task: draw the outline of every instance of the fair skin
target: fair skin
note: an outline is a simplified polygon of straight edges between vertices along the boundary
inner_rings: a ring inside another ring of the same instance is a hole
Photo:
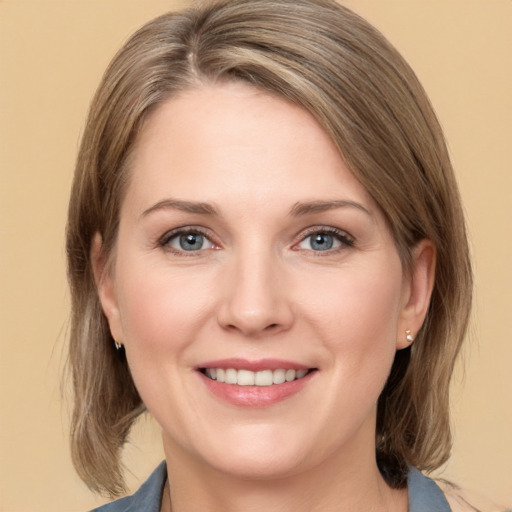
[[[144,403],[161,426],[171,486],[163,505],[176,512],[209,511],[407,511],[407,491],[388,488],[375,463],[376,402],[388,375],[396,350],[408,346],[405,330],[418,331],[425,317],[433,281],[434,249],[426,240],[415,247],[413,275],[406,275],[380,208],[346,166],[329,137],[306,110],[240,83],[194,88],[161,105],[149,116],[137,141],[130,167],[130,179],[121,210],[119,232],[111,266],[106,267],[99,236],[94,240],[93,257],[100,298],[114,338],[124,344],[130,369]],[[233,384],[211,379],[229,369]],[[284,370],[291,370],[292,381],[282,383]]]

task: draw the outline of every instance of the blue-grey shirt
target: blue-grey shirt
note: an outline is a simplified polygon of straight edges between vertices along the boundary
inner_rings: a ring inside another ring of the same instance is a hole
[[[167,476],[166,463],[162,462],[154,471],[146,481],[133,495],[125,497],[95,509],[90,512],[159,512],[163,490]],[[411,467],[408,476],[409,512],[452,512],[442,492],[435,482],[416,469]]]

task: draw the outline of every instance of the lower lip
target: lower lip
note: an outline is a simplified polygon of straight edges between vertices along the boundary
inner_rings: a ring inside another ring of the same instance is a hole
[[[299,393],[311,380],[317,372],[316,371],[308,373],[304,378],[280,384],[276,384],[269,386],[242,386],[231,384],[221,383],[206,377],[203,373],[198,372],[210,392],[222,400],[238,407],[259,408],[268,407],[285,400]]]

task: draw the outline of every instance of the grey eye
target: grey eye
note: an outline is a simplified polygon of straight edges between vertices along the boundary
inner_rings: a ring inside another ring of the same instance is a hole
[[[329,234],[323,233],[318,233],[310,236],[310,245],[313,250],[322,251],[331,249],[333,246],[335,241],[333,236]]]
[[[310,235],[305,238],[299,245],[303,249],[308,249],[316,251],[326,251],[338,246],[340,243],[334,235],[324,232],[318,232]]]
[[[189,251],[198,250],[202,248],[204,243],[204,236],[200,234],[189,233],[189,234],[179,236],[179,240],[180,248]]]
[[[188,252],[201,250],[211,248],[212,244],[205,235],[197,232],[188,232],[186,233],[177,234],[168,240],[167,244],[172,248]]]

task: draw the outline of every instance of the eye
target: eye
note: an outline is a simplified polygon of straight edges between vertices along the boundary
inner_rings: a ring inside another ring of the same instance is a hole
[[[299,243],[297,247],[304,250],[311,250],[317,252],[334,251],[344,246],[353,246],[353,239],[343,232],[338,230],[317,230],[310,233]]]
[[[215,244],[204,234],[197,230],[189,230],[185,231],[180,231],[171,233],[165,236],[161,242],[162,246],[178,252],[184,251],[187,252],[195,252],[215,248]]]

